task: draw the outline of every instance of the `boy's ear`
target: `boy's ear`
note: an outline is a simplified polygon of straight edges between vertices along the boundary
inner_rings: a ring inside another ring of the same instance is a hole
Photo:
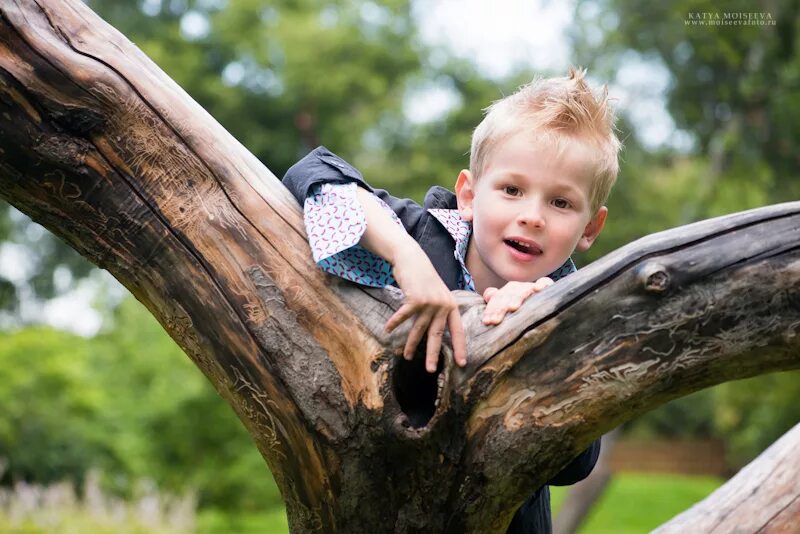
[[[455,186],[455,190],[459,213],[462,218],[467,221],[472,221],[473,214],[474,188],[473,178],[469,170],[464,169],[459,172]]]
[[[582,235],[580,238],[576,247],[576,251],[583,252],[588,250],[603,228],[607,217],[608,211],[607,207],[604,206],[599,209],[586,226]]]

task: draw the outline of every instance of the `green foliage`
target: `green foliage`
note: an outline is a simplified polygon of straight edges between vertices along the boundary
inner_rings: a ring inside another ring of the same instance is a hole
[[[714,389],[714,423],[720,435],[726,439],[729,459],[734,465],[740,466],[746,464],[800,421],[800,406],[797,401],[800,397],[800,370],[755,377],[750,379],[722,384]]]
[[[79,337],[47,328],[33,328],[0,337],[0,404],[3,408],[0,417],[0,457],[8,458],[9,464],[5,479],[34,480],[44,483],[56,481],[66,477],[78,480],[104,456],[109,452],[97,434],[97,423],[105,401],[106,392],[99,388],[92,378],[91,358],[92,348],[90,342]]]
[[[307,151],[322,143],[351,159],[362,147],[366,132],[400,120],[407,81],[421,69],[423,50],[416,37],[408,0],[395,0],[377,3],[366,0],[238,0],[234,2],[148,2],[147,14],[135,4],[122,4],[114,0],[92,0],[91,7],[131,39],[278,176]],[[192,22],[206,31],[191,33]]]
[[[639,437],[653,438],[660,437],[683,438],[703,438],[716,435],[713,423],[713,414],[715,408],[713,390],[707,389],[669,402],[637,419],[626,428],[626,433]]]
[[[79,481],[91,468],[99,468],[105,475],[105,484],[120,493],[130,494],[138,480],[151,479],[167,491],[182,492],[196,488],[200,504],[254,509],[280,502],[280,496],[258,451],[231,409],[142,306],[130,298],[117,309],[111,329],[90,340],[46,328],[25,329],[0,336],[0,456],[9,459],[6,481],[27,480],[45,483],[65,479]]]
[[[200,505],[212,504],[224,507],[259,508],[268,503],[280,503],[280,497],[263,461],[249,436],[229,406],[219,396],[204,377],[167,335],[146,309],[132,299],[128,299],[116,311],[112,328],[95,339],[104,348],[101,378],[105,387],[116,393],[115,402],[104,411],[113,444],[118,471],[130,478],[152,477],[161,487],[170,490],[197,489]]]
[[[800,149],[800,41],[797,37],[800,26],[800,4],[791,0],[780,0],[754,8],[752,3],[739,0],[725,3],[687,1],[657,3],[640,0],[585,0],[577,4],[573,39],[578,62],[592,66],[596,75],[612,80],[616,71],[640,60],[663,66],[671,77],[666,96],[668,110],[678,127],[690,133],[696,142],[693,154],[708,159],[707,180],[746,183],[755,181],[765,204],[800,197],[800,183],[797,179],[797,154]],[[696,26],[684,23],[691,13],[769,13],[776,25]],[[710,215],[699,210],[696,218],[704,218]],[[597,25],[596,13],[602,13],[601,24]],[[729,209],[719,203],[715,208]]]

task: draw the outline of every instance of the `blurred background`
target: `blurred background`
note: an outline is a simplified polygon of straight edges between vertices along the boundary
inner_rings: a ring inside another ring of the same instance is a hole
[[[585,66],[593,83],[607,83],[620,117],[619,130],[625,144],[620,177],[609,202],[610,217],[602,236],[588,254],[576,258],[579,267],[643,235],[723,214],[800,198],[800,3],[788,0],[711,2],[622,0],[569,1],[517,0],[89,0],[89,5],[142,49],[277,175],[320,143],[354,163],[373,184],[419,200],[434,182],[451,188],[459,169],[467,167],[470,135],[488,104],[535,76],[563,75],[570,64]],[[234,414],[146,311],[116,282],[10,206],[2,204],[0,216],[0,532],[287,532],[282,502],[264,462]],[[582,532],[646,532],[701,499],[800,420],[800,373],[781,373],[727,384],[677,400],[625,426],[610,454],[610,481],[581,527]],[[553,503],[556,510],[566,493],[558,490]]]

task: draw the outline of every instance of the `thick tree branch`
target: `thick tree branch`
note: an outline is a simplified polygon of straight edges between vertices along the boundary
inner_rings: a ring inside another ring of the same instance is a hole
[[[51,1],[17,0],[0,6],[0,194],[120,280],[155,316],[239,414],[269,464],[285,498],[290,524],[294,531],[501,531],[515,508],[533,488],[547,480],[593,439],[621,422],[670,399],[719,382],[769,371],[800,367],[797,330],[800,326],[800,202],[720,218],[655,235],[623,248],[547,290],[498,327],[486,328],[480,323],[481,297],[461,292],[470,363],[465,370],[455,368],[449,358],[433,379],[418,365],[397,359],[405,332],[383,333],[383,325],[402,298],[391,290],[365,290],[322,274],[311,261],[298,206],[272,174],[124,37],[96,17],[80,0]]]
[[[506,327],[519,337],[505,347],[494,340],[483,340],[483,346],[498,350],[464,386],[464,397],[469,396],[470,386],[482,374],[478,402],[469,421],[471,459],[489,482],[479,492],[502,495],[545,481],[559,465],[529,469],[531,457],[554,457],[566,447],[579,452],[598,434],[674,398],[726,381],[756,375],[767,370],[797,369],[800,304],[800,203],[791,203],[706,221],[647,237],[620,250],[574,275],[569,284],[556,284],[548,298],[532,299]]]

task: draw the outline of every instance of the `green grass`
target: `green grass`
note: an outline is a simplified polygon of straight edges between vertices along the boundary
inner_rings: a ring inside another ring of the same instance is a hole
[[[216,510],[200,510],[197,519],[197,534],[283,534],[288,533],[288,524],[284,508],[278,507],[263,513],[247,513],[237,514],[220,512]]]
[[[725,481],[713,477],[644,473],[623,473],[614,476],[599,502],[595,505],[583,527],[579,530],[579,534],[636,534],[649,532],[706,497]],[[568,488],[552,488],[554,518]]]
[[[718,478],[661,474],[624,473],[615,476],[590,515],[587,522],[581,530],[580,534],[636,534],[648,532],[704,498],[724,482]],[[283,508],[277,508],[265,513],[231,515],[212,510],[201,510],[197,519],[197,534],[284,534],[289,531]],[[553,487],[552,492],[554,517],[563,499],[567,488]]]

